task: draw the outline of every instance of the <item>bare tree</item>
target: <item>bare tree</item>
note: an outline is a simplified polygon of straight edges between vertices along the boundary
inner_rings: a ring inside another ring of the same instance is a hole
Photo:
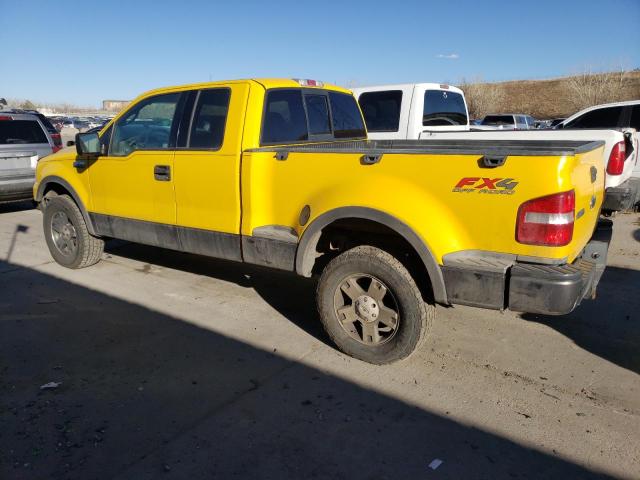
[[[483,83],[479,77],[474,80],[468,81],[464,78],[460,87],[464,92],[470,117],[473,118],[479,118],[483,117],[487,114],[500,111],[505,102],[505,96],[504,91],[500,84]]]
[[[591,69],[587,68],[581,73],[567,79],[567,98],[574,107],[579,110],[594,105],[622,100],[625,98],[629,74],[623,69],[601,73],[594,73]]]

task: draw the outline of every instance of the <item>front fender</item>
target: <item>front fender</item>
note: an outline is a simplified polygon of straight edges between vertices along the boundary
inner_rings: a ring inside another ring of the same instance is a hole
[[[36,202],[41,202],[46,192],[52,188],[57,191],[66,191],[73,199],[78,206],[82,214],[89,231],[92,235],[97,235],[86,208],[90,205],[90,195],[88,183],[88,173],[86,170],[81,172],[72,166],[76,157],[75,153],[65,152],[61,152],[60,156],[55,155],[45,160],[41,160],[38,165],[36,171],[36,182],[34,186],[34,198]]]

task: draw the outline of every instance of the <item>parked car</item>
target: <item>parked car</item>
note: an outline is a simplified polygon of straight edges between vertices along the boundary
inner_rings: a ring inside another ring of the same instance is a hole
[[[522,114],[489,114],[484,117],[478,126],[475,126],[474,129],[481,130],[525,130],[534,129],[535,119],[530,116]]]
[[[42,206],[44,235],[52,257],[61,265],[71,268],[87,267],[100,260],[104,238],[115,238],[295,272],[303,276],[319,275],[316,300],[324,329],[343,352],[369,362],[383,364],[408,356],[425,338],[435,312],[434,302],[550,314],[565,314],[594,292],[605,265],[610,223],[597,228],[605,178],[588,173],[603,171],[601,142],[582,141],[476,142],[443,141],[437,142],[369,140],[357,101],[348,90],[311,80],[261,79],[191,85],[154,90],[137,98],[100,133],[79,134],[76,152],[62,151],[38,163],[34,197]]]
[[[558,118],[551,120],[550,125],[549,123],[549,128],[554,128],[565,120],[565,118]]]
[[[56,145],[38,116],[30,114],[7,112],[0,112],[0,202],[24,200],[33,198],[33,187],[37,162],[42,158],[56,151]]]
[[[373,128],[368,135],[372,138],[393,140],[397,139],[422,140],[437,142],[442,140],[481,141],[492,142],[498,140],[519,142],[536,140],[543,141],[580,141],[591,140],[604,142],[605,147],[602,153],[602,164],[607,166],[599,171],[604,171],[607,196],[605,200],[604,209],[607,213],[615,211],[620,207],[619,195],[615,189],[630,178],[640,149],[633,138],[634,129],[610,129],[583,131],[573,130],[569,131],[526,129],[533,118],[529,116],[516,114],[498,115],[488,115],[484,120],[492,126],[470,127],[470,131],[465,131],[459,127],[433,127],[422,123],[419,114],[423,109],[421,94],[404,94],[395,98],[398,104],[391,108],[385,107],[386,123],[394,125],[393,129],[383,132],[378,132],[376,124],[371,124],[371,120],[365,113],[365,119],[368,129]],[[354,90],[361,97],[368,92],[370,88],[375,88],[375,93],[380,99],[398,90],[396,85],[368,87]],[[523,128],[515,131],[513,122],[521,121]],[[505,129],[496,128],[502,125]]]
[[[623,129],[633,129],[633,137],[627,145],[627,150],[631,142],[631,147],[638,151],[640,143],[640,100],[636,100],[599,105],[587,108],[578,112],[557,125],[557,129],[567,130],[576,129],[600,129],[604,128]],[[607,194],[608,199],[605,205],[605,209],[614,211],[631,209],[640,205],[640,162],[637,154],[635,157],[627,156],[620,174],[622,182],[608,189]]]
[[[62,128],[63,126],[64,117],[58,116],[50,116],[48,118],[50,122],[59,133]]]
[[[78,130],[79,132],[83,132],[90,128],[89,122],[78,118],[70,117],[66,117],[63,122],[63,128],[69,128]]]
[[[62,148],[62,140],[59,132],[51,122],[48,117],[41,113],[36,110],[17,109],[14,108],[10,109],[4,109],[0,110],[0,115],[5,114],[32,114],[37,116],[45,127],[54,143],[54,153]]]

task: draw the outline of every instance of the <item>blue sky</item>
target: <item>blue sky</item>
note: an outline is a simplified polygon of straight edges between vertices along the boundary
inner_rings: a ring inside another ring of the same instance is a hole
[[[129,99],[150,88],[190,82],[267,76],[314,78],[347,86],[422,81],[451,82],[480,77],[488,81],[552,77],[574,73],[588,66],[596,69],[640,67],[640,0],[526,1],[413,1],[379,2],[355,0],[337,2],[289,1],[215,1],[111,0],[102,2],[66,0],[0,0],[0,97],[23,98],[45,102],[64,102],[92,106],[107,98]]]

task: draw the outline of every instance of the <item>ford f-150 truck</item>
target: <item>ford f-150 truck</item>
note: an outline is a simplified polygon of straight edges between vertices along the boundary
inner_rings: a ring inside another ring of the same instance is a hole
[[[92,265],[100,259],[105,239],[114,238],[290,271],[306,277],[318,275],[317,306],[324,328],[342,352],[379,365],[407,357],[426,337],[438,305],[461,304],[499,310],[564,315],[586,298],[592,297],[605,264],[610,227],[598,222],[605,184],[601,141],[443,141],[369,141],[357,102],[348,90],[310,80],[261,79],[196,84],[154,90],[139,97],[98,133],[77,134],[76,152],[68,149],[38,162],[34,197],[42,208],[45,239],[55,261],[72,269]]]
[[[604,157],[607,164],[605,176],[605,198],[602,210],[608,213],[624,209],[629,206],[631,198],[635,196],[635,188],[629,184],[638,156],[637,132],[629,124],[629,114],[626,123],[619,123],[608,113],[601,119],[588,118],[589,130],[531,130],[524,115],[505,115],[512,118],[510,128],[500,129],[496,126],[468,126],[466,102],[462,90],[445,84],[418,83],[414,84],[386,85],[357,88],[353,90],[363,112],[370,139],[400,139],[438,141],[445,139],[456,140],[485,140],[489,141],[504,140],[516,141],[523,140],[591,140],[604,142]],[[575,121],[575,116],[567,120]],[[494,115],[496,121],[500,115]]]

